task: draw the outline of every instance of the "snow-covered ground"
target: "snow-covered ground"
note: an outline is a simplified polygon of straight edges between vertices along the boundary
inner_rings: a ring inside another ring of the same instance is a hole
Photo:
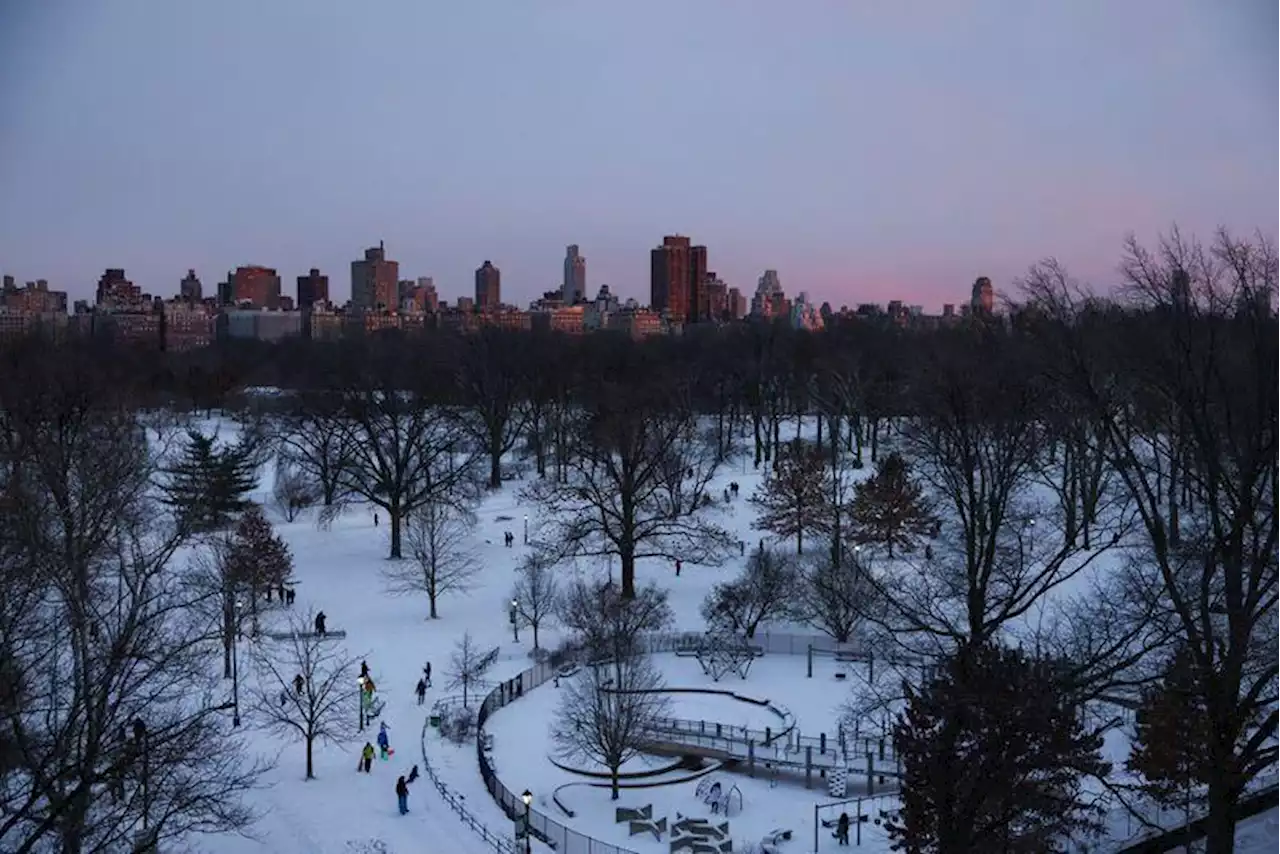
[[[535,525],[534,509],[518,502],[518,481],[489,496],[480,508],[473,547],[483,567],[470,591],[441,598],[438,619],[428,619],[426,597],[394,597],[386,592],[387,518],[356,507],[326,530],[318,530],[313,511],[290,523],[272,518],[294,554],[298,612],[326,611],[330,630],[346,630],[345,651],[368,662],[385,706],[381,719],[389,725],[395,757],[375,763],[372,775],[355,773],[362,740],[316,746],[316,780],[304,781],[304,748],[301,742],[283,743],[255,731],[251,714],[243,721],[259,751],[279,758],[266,787],[247,796],[262,812],[249,837],[196,837],[192,847],[207,854],[402,854],[424,851],[481,854],[494,850],[452,810],[425,776],[412,786],[407,817],[396,814],[394,782],[427,755],[442,783],[494,837],[510,839],[513,826],[487,793],[477,767],[475,744],[453,746],[423,726],[434,700],[459,692],[448,687],[448,664],[456,641],[467,631],[480,649],[500,649],[489,678],[505,681],[531,666],[531,633],[523,628],[516,643],[506,616],[516,569],[527,547],[522,544],[525,516]],[[694,795],[696,781],[629,791],[613,804],[606,789],[577,784],[561,791],[561,801],[577,814],[570,819],[551,800],[556,787],[586,780],[559,770],[548,759],[559,691],[550,682],[493,714],[486,726],[494,741],[492,756],[497,775],[510,790],[532,790],[536,809],[568,827],[642,854],[668,851],[668,842],[629,834],[613,820],[613,807],[653,805],[654,816],[711,816]],[[670,687],[713,687],[779,703],[793,711],[801,734],[834,738],[841,707],[857,679],[835,680],[835,661],[815,658],[814,678],[807,678],[804,655],[768,655],[754,662],[745,681],[732,674],[713,684],[692,658],[655,656]],[[766,774],[715,772],[722,785],[739,787],[743,809],[729,818],[736,851],[774,828],[792,829],[795,838],[781,850],[795,852],[814,850],[814,806],[832,801],[820,780],[807,790],[802,779],[771,781]],[[678,631],[702,631],[700,605],[714,584],[735,577],[747,559],[736,554],[721,567],[704,567],[685,562],[678,578],[668,561],[640,560],[637,566],[637,584],[653,581],[669,590]],[[762,707],[705,695],[672,695],[672,715],[760,729],[777,721]],[[721,521],[750,546],[759,539],[748,500],[762,476],[738,461],[721,472],[713,496],[733,479],[742,490]],[[883,831],[871,821],[861,825],[863,850],[888,851]],[[418,706],[413,688],[426,661],[432,662],[434,679],[425,706]],[[553,648],[561,638],[554,625],[540,630],[540,645]],[[836,850],[829,829],[817,833],[820,851]],[[863,807],[870,815],[894,804],[882,796]],[[1122,755],[1128,741],[1119,735],[1107,747]],[[811,633],[811,629],[783,624],[764,629]],[[265,629],[284,620],[277,610],[265,616]],[[260,500],[269,496],[271,473],[265,471]],[[617,569],[603,564],[578,571],[606,573]],[[648,760],[627,766],[628,772],[661,763]],[[512,549],[503,545],[504,530],[516,535]],[[822,818],[833,818],[850,806],[823,811]],[[1274,844],[1275,814],[1271,812],[1270,833]],[[353,682],[351,711],[358,714]]]

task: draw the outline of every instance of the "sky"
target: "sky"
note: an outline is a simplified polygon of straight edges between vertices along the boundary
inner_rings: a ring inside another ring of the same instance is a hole
[[[504,301],[523,303],[560,284],[565,245],[580,244],[589,284],[648,302],[648,250],[676,232],[708,246],[709,268],[750,294],[764,268],[778,269],[784,289],[838,305],[898,298],[930,308],[966,299],[973,279],[986,274],[1002,292],[1035,261],[1052,254],[1098,288],[1112,285],[1126,232],[1150,240],[1173,223],[1207,237],[1218,226],[1277,234],[1277,4],[1272,0],[651,0],[183,0],[0,0],[0,271],[88,297],[104,267],[122,267],[143,289],[168,296],[190,267],[211,287],[238,264],[275,266],[292,294],[295,276],[319,266],[341,299],[349,294],[350,262],[381,239],[405,278],[432,275],[443,298],[472,293],[475,268],[488,258],[501,269]]]

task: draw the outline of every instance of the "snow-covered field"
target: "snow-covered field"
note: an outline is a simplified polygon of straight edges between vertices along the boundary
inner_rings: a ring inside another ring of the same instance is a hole
[[[199,837],[191,843],[204,854],[341,854],[433,852],[480,854],[494,850],[449,807],[426,776],[411,787],[408,816],[396,814],[395,778],[422,764],[424,748],[443,784],[494,837],[511,839],[513,827],[485,790],[477,766],[475,745],[453,746],[423,724],[434,700],[459,692],[446,687],[448,663],[456,641],[467,631],[480,649],[500,649],[489,678],[504,681],[531,667],[531,633],[523,628],[516,643],[506,616],[517,565],[524,552],[522,524],[535,510],[518,502],[516,482],[488,496],[479,510],[473,548],[483,567],[471,590],[440,599],[438,620],[428,619],[426,598],[388,595],[383,574],[388,546],[385,514],[376,526],[373,510],[356,507],[326,530],[319,530],[312,511],[292,523],[272,519],[294,554],[298,612],[326,611],[330,630],[346,630],[345,652],[367,661],[385,704],[381,719],[389,725],[395,756],[376,763],[370,776],[355,772],[361,740],[316,746],[316,780],[304,781],[304,749],[301,741],[284,743],[254,731],[255,721],[247,714],[243,723],[260,751],[279,759],[266,788],[246,795],[262,813],[250,836]],[[669,850],[650,836],[630,837],[613,819],[613,807],[653,805],[654,816],[711,816],[694,795],[695,781],[626,792],[613,804],[606,789],[577,784],[562,790],[560,800],[577,814],[568,818],[552,800],[552,793],[563,784],[586,782],[548,762],[559,690],[549,682],[492,715],[485,729],[493,736],[493,765],[508,790],[534,792],[536,810],[575,830],[643,854]],[[857,679],[836,681],[834,660],[815,659],[814,678],[806,678],[805,655],[768,655],[754,662],[745,681],[732,673],[714,684],[693,658],[654,656],[670,687],[716,687],[789,707],[802,734],[834,738],[841,708]],[[744,808],[730,817],[735,852],[773,828],[790,828],[796,837],[781,850],[795,853],[814,850],[814,806],[832,801],[821,780],[808,790],[801,779],[771,781],[766,774],[716,772],[725,787],[737,785]],[[703,567],[686,561],[678,578],[667,561],[641,560],[637,566],[637,584],[653,581],[670,591],[677,631],[702,631],[701,603],[714,584],[735,577],[747,559],[736,554],[721,567]],[[777,721],[766,709],[720,696],[671,694],[672,716],[760,729]],[[748,464],[734,463],[721,473],[713,495],[734,479],[742,490],[721,521],[749,545],[759,540],[748,499],[761,479]],[[861,825],[863,851],[888,851],[882,830],[871,821]],[[413,688],[427,661],[433,664],[434,685],[420,707]],[[540,645],[553,648],[560,639],[555,626],[542,627]],[[829,829],[816,834],[820,851],[836,850]],[[864,808],[871,814],[893,803],[881,796]],[[635,760],[625,772],[663,764],[657,760]],[[1109,739],[1108,750],[1123,754],[1127,738]],[[778,631],[813,633],[803,626],[765,626]],[[265,629],[284,619],[278,610],[265,616]],[[271,472],[265,472],[260,497],[269,495]],[[604,574],[612,569],[605,564],[577,570]],[[1275,813],[1264,833],[1275,843]],[[515,533],[514,547],[504,546],[504,530]],[[353,682],[351,714],[358,714]],[[535,840],[533,851],[548,850]],[[834,820],[837,809],[822,814]]]

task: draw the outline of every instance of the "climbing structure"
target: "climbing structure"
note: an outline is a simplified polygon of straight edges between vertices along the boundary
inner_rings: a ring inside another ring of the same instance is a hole
[[[718,682],[721,676],[729,672],[736,672],[741,678],[746,679],[752,661],[759,655],[759,649],[751,644],[746,638],[727,632],[710,632],[701,639],[696,649],[696,657],[705,672]]]

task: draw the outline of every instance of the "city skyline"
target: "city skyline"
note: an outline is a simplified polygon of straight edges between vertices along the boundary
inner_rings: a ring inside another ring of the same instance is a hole
[[[329,276],[334,300],[350,298],[349,267],[364,249],[384,239],[404,278],[433,277],[442,297],[466,296],[484,258],[501,270],[503,300],[523,305],[562,283],[566,246],[577,245],[588,260],[586,286],[648,302],[651,250],[667,234],[693,235],[721,280],[750,294],[763,270],[777,269],[788,291],[837,305],[900,299],[930,306],[957,301],[977,276],[989,276],[999,292],[1040,256],[1057,255],[1081,278],[1106,286],[1130,228],[1145,240],[1174,222],[1205,237],[1217,224],[1276,235],[1275,4],[1083,3],[1032,9],[1000,2],[875,4],[655,3],[632,7],[571,2],[495,5],[382,3],[376,16],[328,0],[263,8],[243,0],[179,10],[120,0],[84,10],[23,3],[0,14],[0,102],[7,107],[0,152],[0,270],[89,299],[104,268],[123,268],[142,290],[169,295],[192,267],[208,287],[239,266],[262,265],[290,283],[314,268]],[[255,62],[229,65],[216,58],[232,44]],[[487,62],[473,61],[482,40]]]

